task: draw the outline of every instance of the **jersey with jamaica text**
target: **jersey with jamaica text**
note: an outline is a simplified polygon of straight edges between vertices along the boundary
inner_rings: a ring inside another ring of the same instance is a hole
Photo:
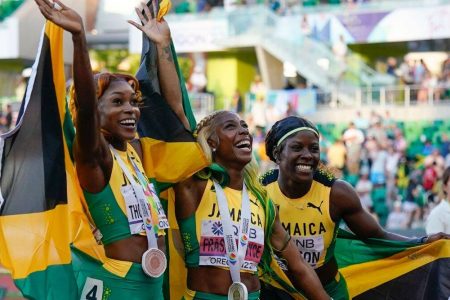
[[[269,196],[273,201],[279,210],[279,217],[283,227],[292,237],[292,239],[303,257],[313,268],[317,268],[321,266],[333,256],[335,242],[338,226],[331,218],[329,212],[329,203],[331,184],[327,185],[327,182],[320,182],[314,179],[309,192],[302,197],[297,199],[291,199],[283,195],[276,180],[266,185]],[[283,267],[282,262],[279,266]]]
[[[233,257],[227,258],[222,223],[215,191],[212,181],[208,181],[205,191],[195,214],[196,233],[199,245],[198,253],[200,266],[213,266],[221,268],[228,268],[228,260],[233,260]],[[248,239],[248,247],[246,252],[245,259],[241,266],[241,271],[256,272],[264,250],[264,231],[265,217],[264,208],[253,195],[249,191],[251,218]],[[224,190],[227,200],[234,233],[237,244],[239,248],[241,244],[238,240],[238,227],[241,222],[241,213],[242,191],[225,188]]]

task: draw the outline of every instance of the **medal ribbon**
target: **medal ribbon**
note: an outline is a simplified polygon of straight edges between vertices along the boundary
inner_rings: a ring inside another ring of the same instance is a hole
[[[137,175],[139,181],[144,191],[147,191],[146,197],[147,197],[149,203],[154,210],[157,214],[158,218],[161,218],[166,220],[167,222],[167,218],[165,214],[158,196],[156,195],[156,191],[153,191],[145,175],[143,174],[142,173],[133,160],[129,159],[134,168]],[[156,227],[155,231],[167,229],[169,227],[165,227],[161,228],[157,222],[154,226]],[[161,219],[158,220],[161,221]]]
[[[242,263],[244,262],[249,240],[250,220],[251,216],[250,209],[250,202],[248,193],[245,184],[243,186],[242,193],[241,216],[241,221],[238,228],[238,241],[237,245],[236,242],[227,200],[224,192],[221,186],[215,181],[213,181],[215,188],[224,235],[225,246],[228,259],[228,264],[230,269],[231,277],[233,282],[241,282],[240,273]]]
[[[139,208],[142,218],[147,238],[148,244],[148,248],[158,248],[156,235],[155,228],[154,224],[157,224],[152,220],[150,203],[148,201],[147,197],[144,192],[144,188],[134,180],[134,179],[128,168],[119,155],[115,149],[110,145],[109,145],[120,167],[130,182],[133,190],[137,199],[139,204]],[[132,161],[129,157],[127,158]]]

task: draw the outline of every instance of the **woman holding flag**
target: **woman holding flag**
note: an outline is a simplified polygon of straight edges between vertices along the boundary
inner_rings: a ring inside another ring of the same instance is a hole
[[[339,273],[334,251],[340,221],[344,220],[349,228],[361,239],[374,238],[401,241],[409,241],[417,244],[433,242],[441,238],[449,238],[449,236],[441,233],[419,238],[410,238],[385,231],[361,205],[360,199],[352,187],[347,183],[336,178],[320,166],[319,130],[311,122],[300,117],[291,116],[276,122],[266,136],[266,152],[272,161],[278,164],[280,170],[272,170],[262,177],[262,182],[266,189],[270,198],[275,202],[279,209],[281,222],[295,241],[297,252],[302,253],[303,258],[314,268],[328,294],[334,299],[349,299],[345,278]],[[285,293],[268,284],[263,290],[263,299],[286,298]]]
[[[101,264],[78,249],[73,249],[73,265],[77,275],[77,281],[82,299],[163,299],[162,288],[163,276],[167,263],[165,252],[164,231],[169,225],[154,186],[149,180],[143,166],[142,150],[140,140],[135,140],[140,116],[141,93],[138,80],[130,75],[102,73],[93,76],[81,17],[76,12],[59,1],[52,3],[47,0],[35,0],[43,16],[71,33],[74,47],[73,76],[74,86],[71,92],[70,104],[76,129],[73,152],[78,178],[85,197],[88,214],[98,242],[103,244],[104,257]],[[143,32],[156,45],[158,74],[161,95],[153,92],[151,100],[165,101],[187,130],[189,125],[183,110],[182,97],[178,78],[171,49],[170,29],[162,17],[157,20],[158,10],[154,1],[151,14],[149,7],[144,6],[144,11],[136,10],[142,25],[135,22],[128,22]],[[164,164],[168,158],[152,154],[144,153],[145,163],[156,167]],[[162,174],[157,180],[166,181]]]
[[[259,299],[260,284],[257,269],[261,269],[264,277],[272,274],[270,263],[273,251],[286,260],[288,267],[288,275],[297,289],[302,290],[309,299],[329,299],[315,274],[299,254],[289,236],[280,224],[275,208],[257,179],[257,169],[252,157],[252,138],[245,123],[237,114],[226,111],[218,111],[204,118],[196,128],[197,140],[206,155],[214,164],[175,186],[176,199],[175,204],[176,215],[185,251],[185,264],[188,270],[187,283],[184,299]]]

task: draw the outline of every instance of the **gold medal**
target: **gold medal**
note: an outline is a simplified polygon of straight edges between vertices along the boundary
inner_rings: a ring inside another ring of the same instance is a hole
[[[165,272],[167,265],[167,260],[165,254],[160,250],[156,248],[151,248],[144,252],[142,259],[142,268],[145,273],[149,276],[155,278],[159,277]]]
[[[248,292],[247,288],[243,283],[239,282],[234,282],[230,287],[228,293],[228,300],[248,300]]]

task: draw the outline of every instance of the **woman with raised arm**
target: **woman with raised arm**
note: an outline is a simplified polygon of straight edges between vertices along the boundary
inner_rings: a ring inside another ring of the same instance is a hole
[[[385,231],[361,205],[360,199],[354,189],[345,181],[337,180],[328,172],[319,166],[320,158],[319,131],[312,123],[303,118],[291,116],[276,122],[266,136],[266,152],[272,161],[278,164],[280,170],[272,170],[263,177],[262,182],[266,189],[270,198],[274,201],[279,209],[279,216],[284,228],[291,234],[296,246],[296,251],[302,254],[304,260],[310,264],[315,270],[327,292],[334,299],[349,299],[345,280],[338,271],[337,263],[334,254],[335,243],[340,221],[344,220],[349,228],[361,239],[372,238],[418,242],[431,242],[441,238],[448,238],[448,235],[439,234],[418,238],[409,238]],[[262,294],[262,299],[291,299],[281,291],[269,285],[264,288]]]
[[[214,163],[211,167],[200,172],[175,186],[175,203],[176,215],[185,250],[185,264],[188,270],[187,281],[187,289],[183,299],[259,299],[260,283],[257,272],[258,266],[270,274],[270,267],[265,264],[273,251],[285,260],[288,267],[288,275],[296,287],[304,292],[309,299],[329,299],[322,287],[315,273],[301,257],[277,218],[275,208],[258,181],[256,164],[252,161],[252,138],[245,123],[237,114],[226,111],[219,111],[208,116],[199,123],[196,130],[197,140],[205,153]]]
[[[82,299],[163,299],[162,286],[163,276],[166,266],[164,231],[168,226],[167,219],[153,187],[143,169],[140,142],[136,139],[136,130],[140,115],[140,107],[141,95],[138,82],[133,76],[120,74],[102,73],[93,76],[91,69],[82,19],[76,12],[58,1],[54,4],[46,0],[35,0],[44,16],[72,34],[74,50],[73,73],[74,87],[70,99],[76,131],[73,152],[78,178],[86,199],[87,208],[106,256],[105,262],[101,265],[75,249],[73,253],[73,265],[77,273],[77,279]],[[189,126],[183,111],[180,87],[170,47],[170,30],[164,19],[158,21],[152,17],[148,7],[144,5],[144,15],[138,8],[136,11],[143,25],[130,21],[130,23],[145,33],[148,38],[155,44],[158,54],[157,62],[161,95],[153,93],[152,97],[163,97],[184,125]],[[156,161],[166,158],[155,157]],[[156,3],[153,7],[156,16]]]

